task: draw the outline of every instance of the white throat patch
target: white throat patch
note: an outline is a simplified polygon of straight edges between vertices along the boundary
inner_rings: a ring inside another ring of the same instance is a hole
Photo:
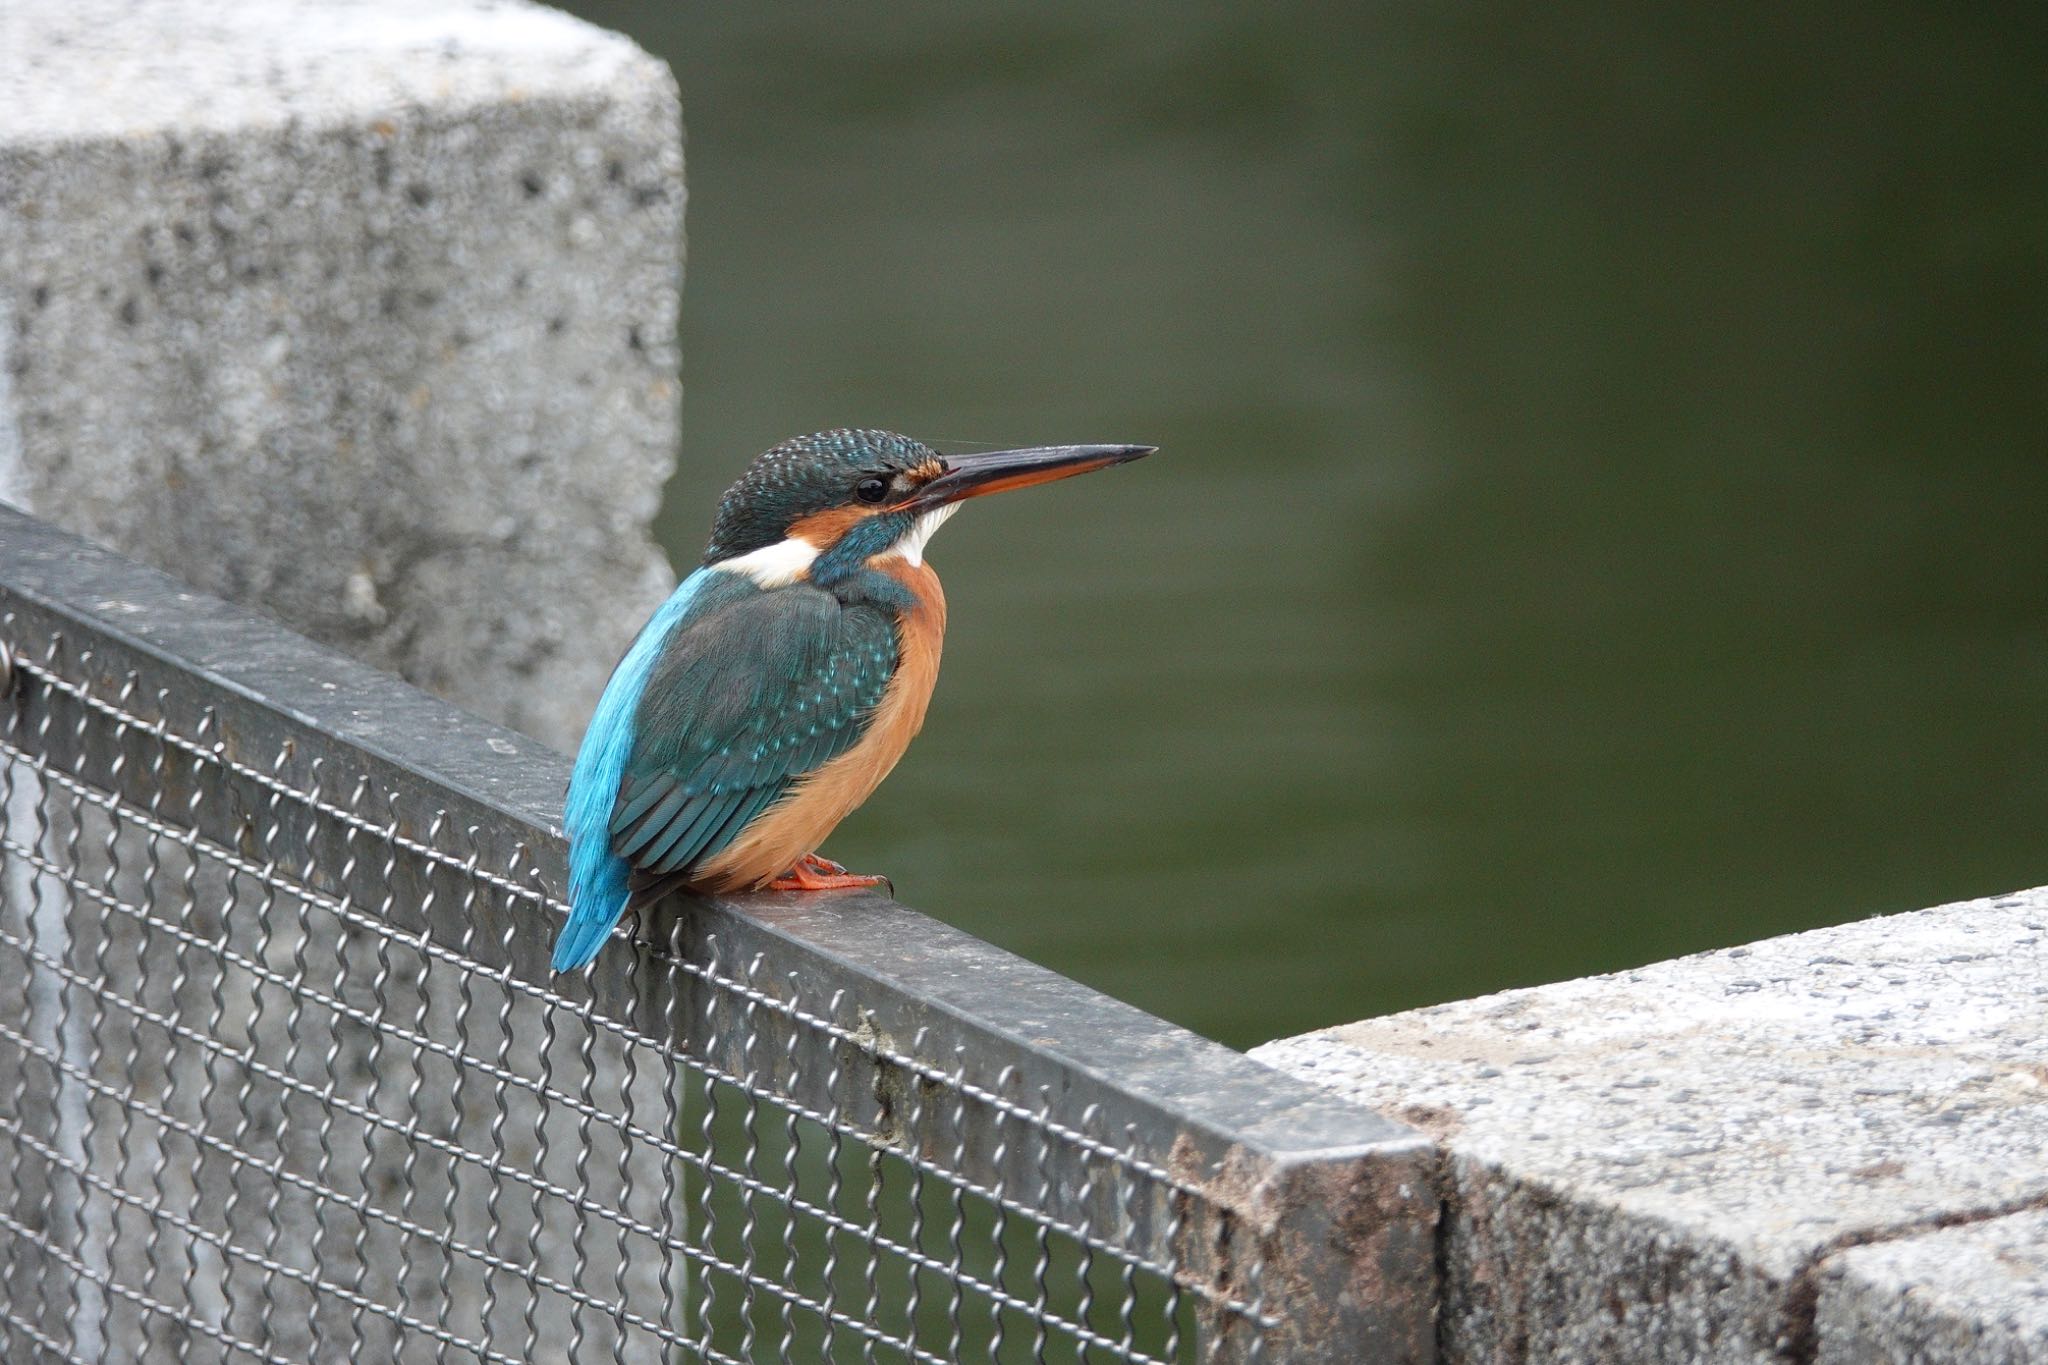
[[[764,590],[789,586],[804,576],[818,556],[819,548],[801,537],[791,537],[775,543],[713,565],[715,569],[743,574]]]
[[[804,578],[821,552],[819,547],[800,537],[790,537],[773,544],[717,563],[712,568],[744,575],[764,590],[786,587]],[[922,565],[924,548],[930,537],[958,509],[959,503],[945,505],[918,515],[908,530],[883,554],[900,555],[912,566]]]
[[[922,564],[924,547],[933,533],[958,510],[960,503],[948,503],[919,515],[910,528],[894,545],[893,552],[900,554],[912,567]]]

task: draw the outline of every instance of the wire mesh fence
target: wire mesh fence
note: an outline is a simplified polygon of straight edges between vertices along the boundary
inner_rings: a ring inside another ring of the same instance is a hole
[[[1317,1101],[1247,1062],[873,897],[825,907],[685,902],[639,926],[584,978],[550,978],[542,961],[559,906],[560,843],[531,793],[560,781],[558,758],[8,512],[0,515],[0,1337],[7,1361],[1149,1362],[1368,1358],[1369,1337],[1420,1341],[1428,1303],[1387,1300],[1334,1311],[1345,1240],[1426,1251],[1428,1199],[1388,1202],[1385,1171],[1414,1180],[1415,1144],[1383,1123]],[[1374,1226],[1340,1224],[1313,1179],[1369,1182]],[[1115,1074],[1117,1058],[1152,1085],[1216,1100],[1183,1113]],[[1313,1158],[1274,1157],[1278,1119]]]

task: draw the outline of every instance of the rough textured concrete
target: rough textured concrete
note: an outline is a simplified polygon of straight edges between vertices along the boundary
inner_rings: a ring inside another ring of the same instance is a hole
[[[674,348],[682,202],[679,101],[668,69],[620,37],[517,0],[73,0],[0,6],[0,494],[556,744],[571,741],[626,638],[671,581],[647,531],[674,453],[680,399]]]
[[[2048,1212],[2031,1211],[1848,1250],[1831,1259],[1819,1280],[1818,1335],[1822,1365],[1906,1365],[1910,1362],[1973,1360],[1998,1365],[2048,1361]]]
[[[1424,1009],[1270,1044],[1253,1055],[1437,1134],[1445,1147],[1444,1344],[1450,1361],[1848,1361],[1845,1331],[1905,1333],[1907,1318],[1882,1312],[1908,1262],[1877,1259],[1883,1242],[1901,1257],[1930,1230],[1954,1223],[1986,1223],[2048,1205],[2048,890],[1825,929],[1624,972]],[[1926,1321],[1969,1320],[2002,1294],[1978,1280],[1979,1301],[1957,1289],[1935,1302]],[[1960,1360],[2019,1358],[1962,1353],[1897,1358]]]

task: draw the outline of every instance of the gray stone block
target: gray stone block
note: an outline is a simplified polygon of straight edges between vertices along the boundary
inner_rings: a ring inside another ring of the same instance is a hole
[[[1949,1223],[2048,1202],[2048,892],[2037,891],[1820,930],[1620,973],[1433,1007],[1265,1045],[1254,1056],[1434,1133],[1446,1150],[1444,1340],[1450,1361],[1780,1361],[1826,1358],[1844,1317],[1815,1308],[1843,1263]],[[1915,1356],[1927,1360],[2006,1359],[1966,1354]]]
[[[1990,1365],[2020,1365],[2048,1360],[2048,1211],[2036,1210],[1847,1250],[1832,1258],[1820,1280],[1817,1333],[1820,1365],[1903,1365],[1931,1361],[1975,1361]]]
[[[679,407],[676,328],[682,189],[678,95],[667,67],[617,36],[520,0],[73,0],[0,6],[0,491],[36,511],[560,746],[571,742],[625,640],[673,580],[647,531],[674,459]]]

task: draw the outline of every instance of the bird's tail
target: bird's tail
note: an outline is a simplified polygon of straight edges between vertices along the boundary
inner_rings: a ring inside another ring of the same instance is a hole
[[[642,691],[664,640],[683,618],[709,571],[700,569],[684,581],[642,629],[605,686],[579,749],[565,801],[563,821],[570,843],[570,915],[560,931],[551,962],[554,972],[574,971],[592,960],[624,913],[629,893],[630,867],[612,850],[610,820],[634,739],[634,718]]]
[[[551,969],[557,973],[578,970],[594,958],[624,913],[628,892],[628,867],[624,861],[599,844],[596,857],[589,856],[583,840],[572,840],[571,913],[555,942]]]

